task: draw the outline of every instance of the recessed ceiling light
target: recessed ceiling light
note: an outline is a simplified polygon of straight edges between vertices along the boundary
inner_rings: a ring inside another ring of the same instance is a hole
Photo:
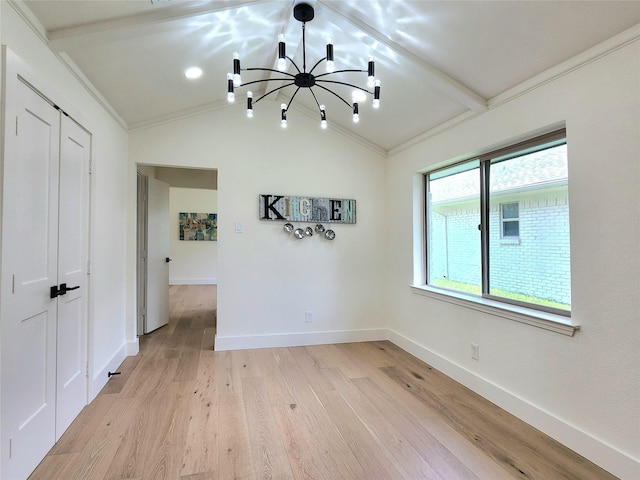
[[[189,79],[195,79],[199,78],[202,74],[202,70],[198,67],[189,67],[185,72],[185,77]]]

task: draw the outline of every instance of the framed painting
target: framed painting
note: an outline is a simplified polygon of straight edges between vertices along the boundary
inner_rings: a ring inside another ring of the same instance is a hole
[[[179,212],[179,239],[187,241],[217,241],[217,214],[213,213],[195,213]]]

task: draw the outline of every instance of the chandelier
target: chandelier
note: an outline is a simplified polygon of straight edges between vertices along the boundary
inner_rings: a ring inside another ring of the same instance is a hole
[[[281,103],[281,126],[286,129],[287,123],[287,113],[295,97],[302,88],[308,89],[316,103],[320,117],[320,124],[323,129],[327,129],[327,118],[325,105],[320,103],[313,88],[316,87],[333,95],[341,100],[352,112],[353,123],[359,122],[359,112],[357,92],[363,92],[365,99],[367,94],[374,96],[372,105],[376,110],[380,104],[380,80],[375,78],[375,63],[373,57],[369,57],[368,70],[352,69],[335,70],[333,40],[328,37],[326,47],[326,57],[319,59],[311,69],[307,72],[306,57],[306,40],[305,29],[306,23],[314,19],[314,8],[306,3],[300,3],[294,6],[293,17],[302,23],[302,49],[303,61],[301,70],[294,60],[286,54],[285,34],[280,34],[278,40],[278,48],[277,69],[263,68],[241,68],[239,53],[233,53],[233,74],[228,72],[227,77],[228,90],[227,97],[229,102],[235,102],[235,88],[272,81],[286,82],[285,84],[268,91],[254,101],[252,92],[247,90],[247,114],[249,118],[253,117],[253,105],[269,95],[291,86],[296,88],[288,103]],[[355,72],[367,74],[367,89],[353,84],[331,79],[331,75]],[[242,83],[241,76],[241,71],[255,71],[272,72],[284,75],[284,77],[263,79]],[[330,85],[342,85],[355,89],[350,103],[331,89]],[[318,74],[313,72],[324,60],[327,72]],[[292,74],[288,72],[287,59],[298,73]]]

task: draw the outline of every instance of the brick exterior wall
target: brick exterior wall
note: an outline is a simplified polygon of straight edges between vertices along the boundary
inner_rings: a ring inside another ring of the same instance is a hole
[[[537,194],[494,196],[490,216],[490,279],[492,288],[538,297],[570,305],[569,207],[566,186],[564,190]],[[478,227],[480,220],[479,208],[450,205],[437,207],[431,219],[434,234],[431,238],[429,247],[430,261],[430,279],[445,278],[453,281],[481,285],[481,269],[480,234]],[[520,229],[518,238],[501,238],[500,203],[519,201],[519,217]]]

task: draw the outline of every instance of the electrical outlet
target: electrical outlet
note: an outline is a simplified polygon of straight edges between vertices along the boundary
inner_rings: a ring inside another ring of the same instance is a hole
[[[472,343],[471,346],[471,358],[474,360],[479,361],[479,346],[476,344]]]
[[[306,311],[305,314],[305,322],[308,323],[312,323],[313,321],[313,315],[312,311]]]

